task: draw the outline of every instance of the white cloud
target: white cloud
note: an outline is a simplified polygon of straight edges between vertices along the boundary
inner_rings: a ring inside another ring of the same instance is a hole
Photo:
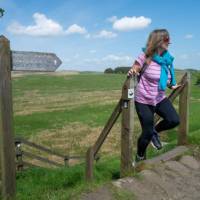
[[[64,34],[63,27],[58,23],[52,20],[47,18],[44,14],[36,13],[33,16],[34,22],[35,20],[35,25],[24,26],[17,22],[15,22],[8,26],[7,29],[10,32],[14,34],[22,34],[34,36],[51,36]]]
[[[107,21],[113,23],[117,20],[117,16],[111,16],[113,17],[107,18]]]
[[[86,34],[87,32],[85,28],[86,27],[82,27],[76,24],[74,24],[69,27],[68,28],[66,31],[66,34],[72,34],[76,33],[81,34]]]
[[[151,24],[152,20],[149,18],[147,18],[143,16],[138,17],[132,16],[134,17],[128,17],[126,16],[120,19],[116,19],[118,20],[114,21],[113,25],[113,29],[120,31],[125,31],[136,30],[145,28]]]
[[[33,15],[34,23],[36,24],[32,25],[24,26],[17,22],[12,23],[12,24],[7,27],[7,31],[14,34],[21,35],[40,36],[52,36],[70,34],[76,34],[74,33],[82,34],[86,34],[87,32],[87,30],[83,27],[80,26],[76,24],[74,24],[68,27],[69,28],[65,31],[61,25],[57,22],[51,19],[47,18],[44,14],[38,13],[34,13]]]
[[[130,60],[134,59],[129,56],[119,56],[111,54],[108,55],[102,58],[103,61],[132,61]]]
[[[190,39],[194,37],[193,34],[187,34],[186,36],[185,34],[185,39]]]
[[[103,30],[101,31],[96,35],[94,35],[94,38],[113,38],[117,37],[117,34],[110,31]]]

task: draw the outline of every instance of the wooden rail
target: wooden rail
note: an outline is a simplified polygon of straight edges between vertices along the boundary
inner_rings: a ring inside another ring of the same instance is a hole
[[[93,147],[94,155],[95,158],[97,154],[97,153],[101,147],[106,138],[114,124],[118,118],[121,112],[121,103],[122,103],[121,99],[120,99],[115,108],[113,112],[110,117],[101,133]]]
[[[93,146],[89,148],[86,154],[86,178],[87,180],[91,180],[93,177],[93,163],[94,159],[98,160],[98,158],[97,154],[99,150],[106,138],[114,124],[118,118],[121,112],[121,102],[122,104],[121,98],[114,109],[113,113],[111,115],[97,140]]]
[[[25,144],[29,146],[37,149],[50,154],[55,155],[63,159],[68,159],[68,156],[65,156],[57,152],[52,150],[45,147],[29,141],[22,138],[16,138],[15,141],[15,143],[21,143]]]
[[[16,138],[15,141],[16,151],[17,165],[17,169],[22,171],[24,164],[30,167],[31,163],[24,162],[23,158],[21,157],[28,157],[33,158],[35,159],[57,167],[69,166],[69,163],[68,163],[70,159],[78,159],[85,158],[82,156],[75,156],[63,155],[55,151],[41,145],[34,143],[22,138]],[[34,148],[40,151],[47,153],[51,155],[54,155],[64,160],[64,164],[61,164],[57,162],[53,161],[35,154],[22,150],[21,147],[22,144],[26,145],[32,148]],[[35,166],[34,163],[33,166]]]
[[[25,156],[36,159],[43,162],[53,165],[58,167],[62,167],[65,166],[61,164],[54,161],[52,161],[46,158],[44,158],[40,156],[33,154],[29,152],[24,151],[21,153]]]

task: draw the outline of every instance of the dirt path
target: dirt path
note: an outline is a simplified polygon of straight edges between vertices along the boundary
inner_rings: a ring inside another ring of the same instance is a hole
[[[129,193],[129,197],[121,199],[146,200],[200,200],[200,160],[199,160],[193,156],[187,155],[180,155],[181,153],[180,148],[178,153],[174,150],[147,162],[145,166],[141,172],[135,177],[130,177],[118,179],[117,181],[112,182],[112,185],[122,191],[125,191]],[[111,190],[107,187],[104,186],[96,191],[88,194],[83,195],[82,200],[111,200],[116,199],[113,194],[113,190]],[[155,165],[151,165],[152,162]],[[130,192],[132,195],[131,197]]]

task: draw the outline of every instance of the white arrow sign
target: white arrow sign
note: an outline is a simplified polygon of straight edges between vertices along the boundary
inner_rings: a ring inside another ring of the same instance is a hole
[[[54,71],[61,65],[62,61],[53,53],[47,53],[35,52],[17,51],[11,51],[12,59],[12,69],[10,70],[17,71]]]

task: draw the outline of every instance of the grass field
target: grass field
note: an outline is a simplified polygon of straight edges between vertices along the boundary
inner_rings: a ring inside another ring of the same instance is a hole
[[[125,80],[125,75],[117,74],[107,74],[81,73],[83,74],[57,76],[44,74],[13,77],[14,126],[15,128],[15,135],[29,139],[29,140],[46,146],[64,154],[77,155],[84,155],[88,147],[94,144],[120,97],[122,85]],[[85,184],[84,177],[84,162],[66,169],[51,169],[47,170],[41,169],[31,169],[17,174],[17,195],[18,199],[50,199],[54,200],[69,199],[77,199],[79,194],[83,191],[87,191],[91,187],[104,183],[112,179],[119,177],[119,164],[121,122],[119,118],[106,141],[101,150],[102,158],[96,165],[95,170],[96,181],[91,184]],[[193,84],[197,81],[193,73],[191,80],[190,115],[190,128],[188,138],[190,143],[195,148],[199,148],[200,144],[200,127],[199,123],[200,103],[200,87]],[[176,136],[177,129],[173,129],[162,135],[162,140],[169,143],[162,151],[158,152],[149,147],[148,153],[148,157],[151,157],[175,147],[177,141]],[[135,116],[135,123],[134,144],[136,143],[140,128],[136,114]],[[176,75],[178,80],[181,78],[182,72]],[[72,160],[71,165],[77,163]],[[177,99],[174,106],[177,108]]]

